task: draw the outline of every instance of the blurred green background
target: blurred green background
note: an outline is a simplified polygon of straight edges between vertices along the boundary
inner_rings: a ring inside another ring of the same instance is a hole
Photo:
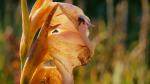
[[[77,68],[74,72],[75,78],[75,84],[150,84],[150,23],[150,0],[53,0],[55,1],[59,1],[63,2],[72,3],[82,8],[87,16],[89,16],[94,27],[90,29],[90,38],[95,48],[95,53],[92,58],[91,62],[88,65]],[[20,59],[18,54],[20,38],[21,38],[21,19],[20,4],[20,0],[1,0],[0,3],[0,84],[19,84],[20,72]],[[28,5],[30,11],[35,1],[35,0],[28,0]]]

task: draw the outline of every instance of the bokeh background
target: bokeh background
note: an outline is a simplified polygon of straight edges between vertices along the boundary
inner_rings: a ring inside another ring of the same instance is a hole
[[[57,1],[71,3],[78,6],[84,10],[86,15],[90,17],[91,21],[94,26],[90,30],[90,38],[95,49],[95,53],[92,58],[91,62],[87,66],[78,67],[74,72],[75,80],[75,84],[150,84],[150,0],[52,0]],[[19,84],[20,70],[20,61],[18,52],[19,48],[19,44],[21,36],[21,19],[20,4],[20,0],[0,0],[0,84]],[[35,1],[36,0],[28,0],[28,6],[30,11]]]

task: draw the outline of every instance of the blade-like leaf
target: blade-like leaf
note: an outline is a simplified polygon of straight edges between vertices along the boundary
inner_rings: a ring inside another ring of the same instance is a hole
[[[23,31],[26,37],[26,35],[27,35],[30,28],[28,27],[30,26],[29,19],[29,14],[27,5],[27,1],[25,0],[21,0],[21,4],[22,16],[22,25]]]
[[[22,33],[23,31],[20,45],[20,56],[21,60],[22,64],[21,62],[21,67],[23,67],[26,57],[25,59],[26,55],[27,57],[28,49],[28,43],[26,39],[30,28],[29,18],[29,14],[27,5],[27,1],[25,0],[21,0],[21,4],[22,18]]]

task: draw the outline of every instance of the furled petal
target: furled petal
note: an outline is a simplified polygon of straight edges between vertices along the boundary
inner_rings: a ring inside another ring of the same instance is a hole
[[[38,37],[34,43],[33,44],[30,51],[28,58],[27,57],[26,62],[23,69],[21,76],[21,84],[29,84],[30,81],[33,75],[33,74],[38,66],[39,65],[43,62],[46,55],[47,55],[48,49],[48,34],[49,30],[51,30],[56,26],[52,27],[50,26],[51,20],[53,16],[53,15],[55,12],[58,6],[55,6],[49,14],[45,22],[44,21],[44,25],[42,27]]]
[[[35,14],[35,11],[41,7],[44,3],[45,2],[47,2],[48,0],[36,0],[36,1],[33,7],[32,8],[32,9],[30,13],[32,16],[34,12]],[[50,1],[48,2],[52,2],[52,0],[49,0]]]
[[[22,25],[23,30],[20,46],[20,53],[22,65],[22,69],[23,68],[25,61],[27,57],[27,53],[28,54],[32,43],[36,33],[38,30],[42,25],[50,11],[52,10],[54,6],[50,4],[53,2],[50,0],[37,0],[33,7],[31,12],[29,17],[28,11],[27,4],[26,0],[21,0],[22,14]]]
[[[29,19],[30,18],[31,28],[32,30],[31,29],[32,32],[36,30],[41,27],[41,25],[44,21],[46,18],[48,14],[54,6],[50,0],[37,0],[37,1],[34,5],[31,11],[30,15]]]

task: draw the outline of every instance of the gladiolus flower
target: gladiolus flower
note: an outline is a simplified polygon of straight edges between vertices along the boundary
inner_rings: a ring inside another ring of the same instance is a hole
[[[32,83],[30,84],[41,83],[50,83],[59,84],[63,83],[65,84],[69,84],[73,83],[73,75],[72,73],[74,68],[88,63],[92,55],[93,51],[92,47],[87,35],[90,22],[89,18],[85,15],[81,9],[75,6],[70,4],[57,2],[53,2],[50,0],[37,0],[32,9],[29,16],[28,17],[27,5],[25,0],[21,0],[22,10],[23,31],[22,38],[20,46],[20,55],[23,62],[23,59],[25,59],[25,64],[22,62],[21,84],[25,84]],[[37,37],[35,41],[33,41],[38,30],[40,30]]]

